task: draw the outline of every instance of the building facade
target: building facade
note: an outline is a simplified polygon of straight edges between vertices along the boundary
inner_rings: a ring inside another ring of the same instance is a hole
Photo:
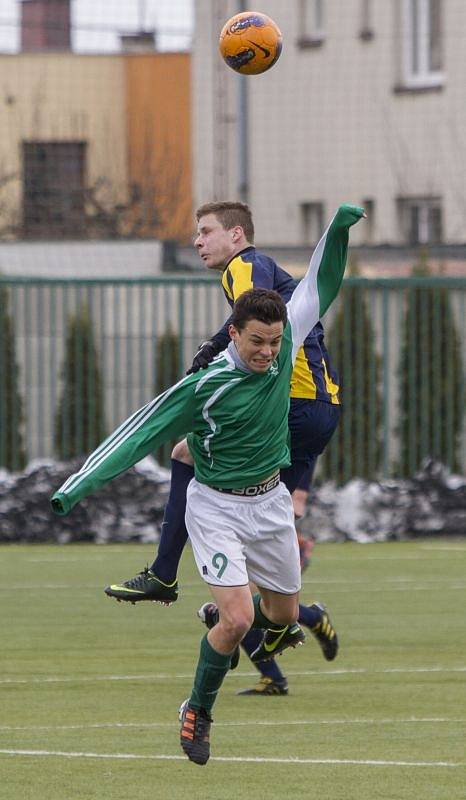
[[[17,54],[0,54],[1,93],[0,98],[0,238],[29,240],[148,238],[187,241],[192,231],[191,163],[190,53],[159,53],[145,42],[129,49],[122,41],[122,52],[115,54],[77,54],[70,50],[70,0],[22,0],[22,51]]]
[[[354,232],[354,244],[376,246],[461,245],[465,244],[466,178],[466,105],[464,98],[466,59],[463,44],[466,33],[466,4],[461,0],[302,0],[264,0],[260,9],[275,20],[283,32],[283,52],[277,64],[267,73],[250,77],[238,76],[219,58],[217,36],[225,20],[238,10],[238,3],[228,0],[200,0],[196,4],[196,27],[193,57],[195,200],[239,196],[241,171],[247,161],[247,198],[255,214],[258,241],[269,246],[306,246],[315,243],[325,221],[342,200],[366,205],[369,222]],[[241,127],[247,131],[247,145],[241,148]],[[247,102],[238,100],[241,91],[247,94]]]

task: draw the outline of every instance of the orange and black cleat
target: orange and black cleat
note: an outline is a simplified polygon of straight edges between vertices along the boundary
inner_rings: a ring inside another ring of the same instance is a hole
[[[199,765],[205,765],[209,759],[210,753],[210,743],[209,738],[212,719],[208,713],[203,709],[195,709],[189,705],[189,700],[185,700],[179,710],[179,718],[181,723],[180,736],[181,747],[190,760]]]

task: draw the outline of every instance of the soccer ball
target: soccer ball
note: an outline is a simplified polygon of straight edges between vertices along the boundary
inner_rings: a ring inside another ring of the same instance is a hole
[[[220,34],[219,45],[220,52],[227,65],[238,73],[250,75],[262,73],[271,68],[279,58],[282,48],[282,33],[274,21],[263,13],[251,11],[247,11],[236,14],[227,21]]]

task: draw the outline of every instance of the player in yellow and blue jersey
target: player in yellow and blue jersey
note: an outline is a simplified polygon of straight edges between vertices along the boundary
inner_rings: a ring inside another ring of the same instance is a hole
[[[291,379],[289,418],[291,465],[281,470],[281,478],[292,495],[308,491],[318,456],[326,447],[337,426],[341,410],[338,393],[338,376],[331,363],[324,341],[323,325],[319,321],[307,336],[297,355]],[[203,205],[197,210],[198,234],[194,243],[206,268],[222,270],[222,287],[227,301],[231,306],[243,292],[253,288],[273,288],[287,303],[298,283],[271,258],[254,247],[254,227],[250,209],[243,203],[218,202]],[[310,606],[300,605],[299,622],[307,626],[315,635],[327,660],[333,660],[337,655],[338,639],[326,611],[320,602]],[[288,694],[287,681],[276,663],[271,660],[257,663],[261,678],[256,685],[238,693],[265,695]],[[206,366],[210,359],[228,345],[228,322],[200,348],[193,361],[192,371]],[[242,646],[250,656],[255,652],[260,642],[260,632],[252,629],[242,641]],[[199,611],[200,618],[208,625],[215,624],[216,610],[212,603],[205,603]],[[301,565],[305,565],[307,542],[300,540]],[[184,458],[184,453],[178,449],[178,457]],[[156,561],[153,570],[158,574]]]

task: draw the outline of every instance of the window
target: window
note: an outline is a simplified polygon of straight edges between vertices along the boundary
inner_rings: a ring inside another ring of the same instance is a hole
[[[373,0],[361,0],[360,17],[361,20],[360,25],[359,36],[362,41],[370,41],[374,38],[374,33],[372,21],[373,9]]]
[[[324,6],[325,0],[298,0],[298,23],[299,27],[298,42],[298,46],[303,47],[313,47],[320,46],[323,42],[325,38],[324,23],[325,25],[325,8]]]
[[[25,236],[36,238],[78,237],[83,235],[85,225],[84,192],[86,144],[82,142],[23,142],[23,228]]]
[[[442,38],[442,0],[403,0],[403,20],[404,84],[410,88],[423,88],[443,85],[442,69],[443,65]]]
[[[434,197],[428,198],[399,198],[399,205],[400,221],[405,243],[412,245],[427,244],[437,244],[441,243],[443,238],[442,229],[442,211],[440,198]]]
[[[304,202],[300,204],[301,214],[302,242],[305,246],[317,244],[324,231],[324,205],[320,202]]]
[[[361,204],[364,209],[366,214],[366,218],[364,226],[362,230],[364,237],[365,243],[370,244],[373,240],[374,236],[375,224],[375,203],[374,199],[370,198],[366,198],[362,200]]]

